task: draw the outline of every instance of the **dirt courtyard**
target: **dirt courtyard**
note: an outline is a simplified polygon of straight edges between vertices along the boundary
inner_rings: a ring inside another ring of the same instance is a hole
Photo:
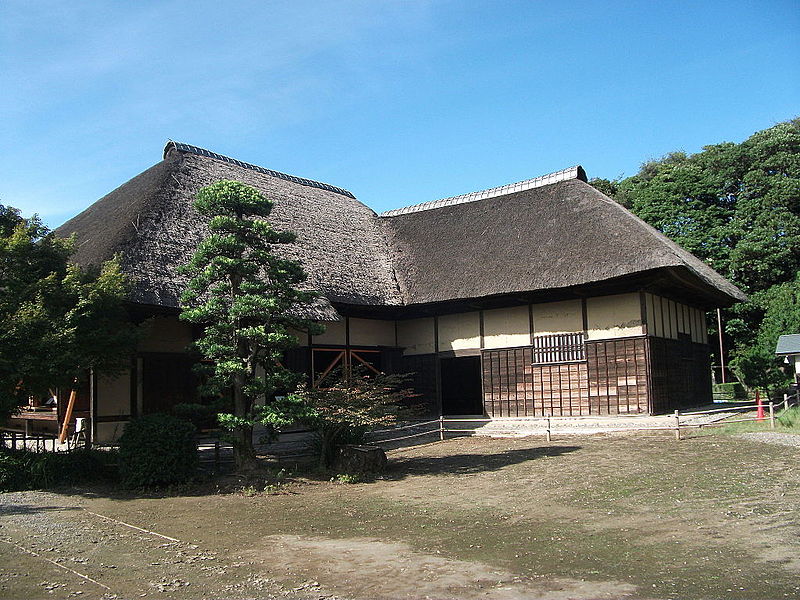
[[[575,436],[546,443],[541,437],[514,439],[462,438],[390,453],[390,472],[374,482],[353,484],[298,478],[267,492],[252,488],[240,493],[146,497],[99,489],[68,489],[59,493],[27,492],[0,494],[0,598],[172,598],[509,599],[742,599],[800,597],[800,479],[797,448],[723,435],[698,436],[678,442],[666,434],[643,437],[630,435]]]

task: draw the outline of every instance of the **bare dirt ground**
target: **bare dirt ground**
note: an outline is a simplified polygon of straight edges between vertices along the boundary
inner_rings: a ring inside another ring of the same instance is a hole
[[[29,492],[0,495],[0,596],[8,598],[197,598],[488,599],[742,599],[800,597],[800,473],[796,468],[799,449],[722,435],[708,435],[677,442],[667,434],[644,437],[626,434],[566,438],[547,444],[540,437],[516,439],[463,438],[391,453],[389,473],[372,483],[344,484],[301,478],[282,486],[279,492],[143,497],[106,490],[64,490],[59,493]]]

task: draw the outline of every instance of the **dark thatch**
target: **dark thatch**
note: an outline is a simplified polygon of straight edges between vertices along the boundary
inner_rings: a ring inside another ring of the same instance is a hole
[[[131,299],[137,303],[176,308],[187,278],[177,273],[177,268],[188,261],[198,243],[208,232],[205,220],[191,206],[198,189],[221,179],[237,180],[258,189],[275,202],[270,219],[276,229],[294,231],[298,237],[297,243],[280,248],[284,256],[301,260],[308,274],[310,286],[323,294],[318,305],[308,315],[325,321],[339,318],[330,303],[385,306],[400,304],[398,289],[393,277],[384,238],[380,234],[376,214],[343,190],[308,180],[260,172],[241,163],[205,156],[190,146],[177,147],[170,142],[165,151],[165,159],[112,192],[57,229],[59,235],[77,234],[76,262],[80,264],[98,264],[116,253],[121,254],[123,270],[135,281]]]
[[[384,217],[393,253],[392,259],[406,304],[428,303],[541,290],[569,288],[628,276],[655,269],[678,269],[717,300],[726,304],[746,298],[743,293],[708,266],[581,179],[573,179],[506,195],[432,209]]]
[[[58,235],[77,235],[77,263],[98,264],[118,252],[124,270],[133,280],[132,302],[175,309],[186,280],[176,270],[189,259],[197,244],[208,232],[204,219],[190,206],[199,188],[222,179],[235,179],[258,189],[276,203],[271,218],[275,228],[296,232],[297,243],[281,249],[285,256],[301,260],[309,276],[309,285],[321,293],[320,301],[307,314],[325,321],[339,318],[333,305],[387,308],[586,286],[654,270],[676,271],[709,305],[727,305],[745,296],[713,270],[586,183],[580,166],[519,184],[378,215],[341,188],[268,170],[187,145],[171,142],[166,146],[164,160],[127,182],[57,229]]]

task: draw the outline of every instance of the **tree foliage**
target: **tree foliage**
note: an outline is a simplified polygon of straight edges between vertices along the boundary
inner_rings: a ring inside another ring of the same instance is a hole
[[[25,220],[16,209],[0,205],[0,418],[6,417],[31,396],[45,396],[50,388],[72,386],[74,379],[83,377],[90,367],[101,374],[113,375],[128,366],[137,337],[122,303],[126,295],[126,281],[116,259],[105,263],[100,269],[82,269],[67,262],[73,251],[73,241],[56,237],[36,216]]]
[[[200,243],[193,257],[184,270],[192,277],[183,296],[184,308],[180,318],[203,327],[203,334],[195,346],[209,363],[206,391],[218,394],[231,393],[235,412],[220,415],[220,423],[232,432],[237,466],[242,471],[256,466],[252,438],[253,426],[258,422],[274,428],[293,420],[297,406],[275,398],[276,392],[294,388],[297,376],[281,365],[284,352],[298,343],[291,330],[319,332],[319,326],[301,316],[301,308],[314,301],[315,293],[297,289],[307,278],[299,262],[278,257],[273,251],[274,246],[292,243],[296,239],[292,233],[275,231],[267,220],[274,204],[256,190],[239,182],[222,180],[198,191],[194,205],[199,213],[209,218],[210,235]],[[260,396],[266,398],[264,406],[255,404]],[[258,376],[257,367],[263,368],[263,376]]]
[[[119,439],[119,470],[122,483],[128,487],[137,488],[184,483],[195,476],[199,463],[195,427],[189,422],[167,414],[154,413],[134,419],[128,423]]]
[[[370,374],[358,369],[352,371],[339,369],[327,379],[325,386],[313,388],[301,384],[290,398],[308,409],[304,420],[317,432],[319,443],[320,466],[327,469],[331,466],[339,446],[346,444],[362,443],[367,432],[378,426],[387,426],[395,423],[399,415],[410,410],[403,402],[414,394],[408,386],[408,377],[404,375]]]
[[[777,334],[799,332],[797,324],[782,323],[783,330],[765,324],[768,315],[776,315],[785,311],[800,268],[800,118],[755,133],[739,145],[729,142],[707,146],[701,152],[691,155],[675,152],[644,164],[636,175],[623,180],[596,180],[596,186],[710,265],[750,295],[750,301],[735,305],[725,313],[726,332],[731,342],[734,368],[748,386],[773,386],[785,381],[785,375],[780,375],[774,355]]]

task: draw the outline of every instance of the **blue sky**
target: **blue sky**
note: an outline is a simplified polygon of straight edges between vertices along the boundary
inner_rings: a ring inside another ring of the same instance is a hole
[[[39,214],[54,227],[157,161],[166,139],[175,139],[274,169],[346,187],[377,211],[510,183],[581,163],[592,178],[635,174],[640,163],[674,150],[694,152],[709,143],[743,140],[755,131],[800,114],[800,6],[796,1],[656,2],[418,1],[339,0],[328,2],[223,2],[213,1],[62,2],[2,0],[0,14],[0,202]]]

